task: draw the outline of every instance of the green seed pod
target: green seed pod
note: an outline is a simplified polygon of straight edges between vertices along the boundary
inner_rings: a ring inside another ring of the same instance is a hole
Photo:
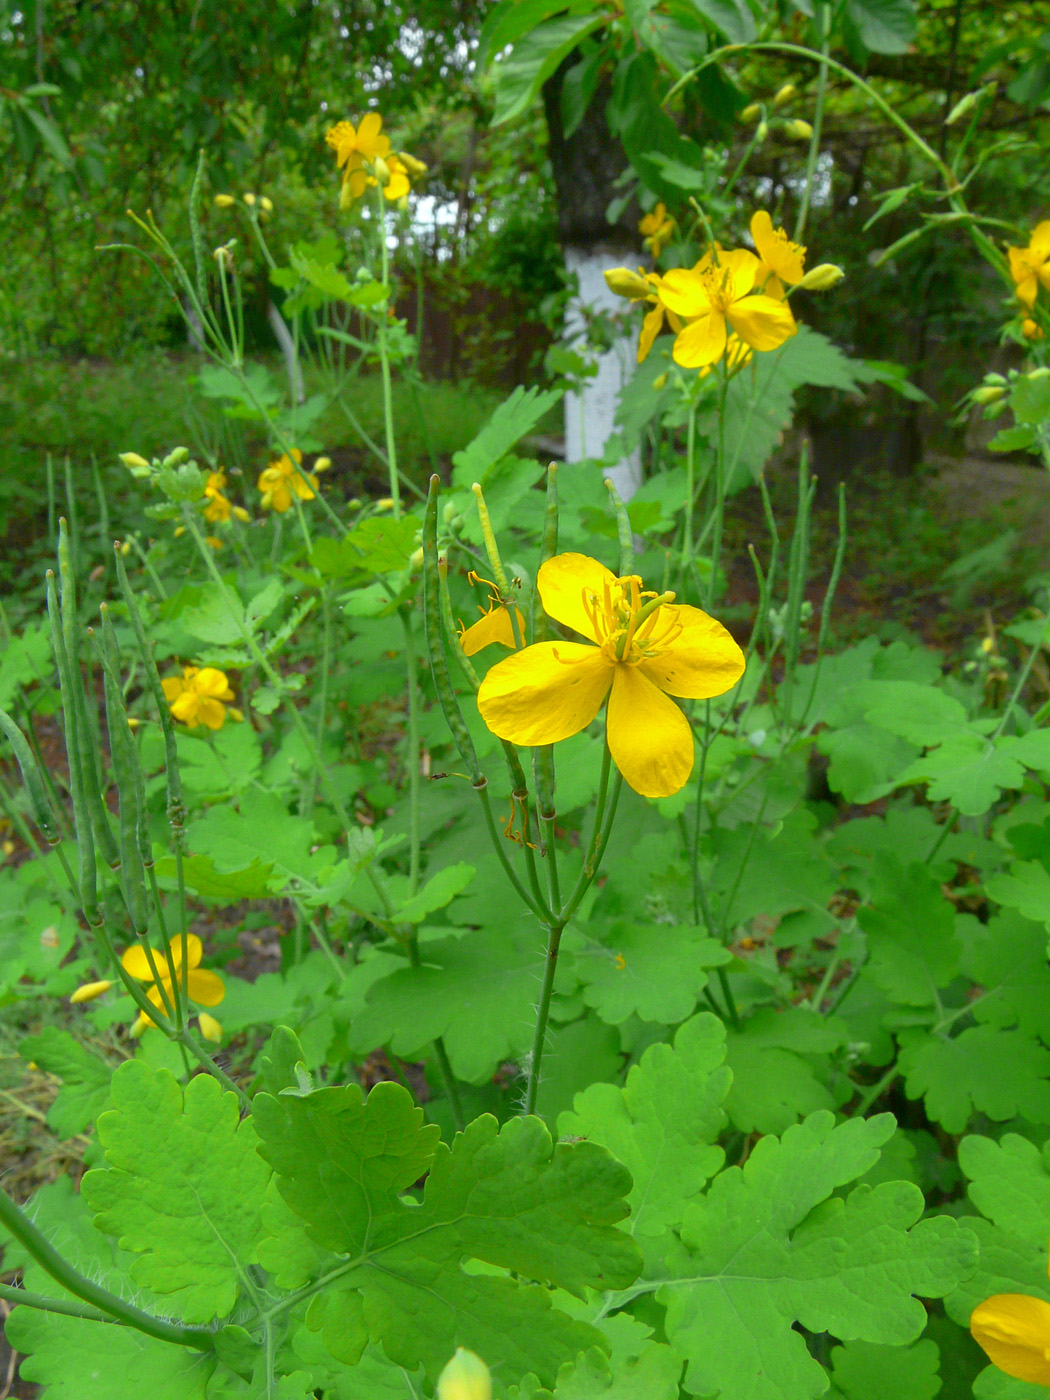
[[[0,729],[10,741],[30,802],[34,821],[49,845],[54,846],[60,839],[44,782],[29,744],[19,727],[7,712],[0,708]]]

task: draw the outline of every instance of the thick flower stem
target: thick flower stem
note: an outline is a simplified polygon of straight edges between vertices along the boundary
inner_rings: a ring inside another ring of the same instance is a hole
[[[523,1106],[523,1115],[534,1114],[540,1079],[540,1071],[546,1036],[560,944],[566,921],[559,921],[549,925],[543,978],[537,1012],[536,1026],[529,1060],[527,1084]]]
[[[117,1321],[159,1340],[204,1351],[213,1350],[213,1333],[182,1327],[155,1317],[131,1305],[73,1269],[40,1230],[15,1203],[6,1192],[0,1189],[0,1223],[21,1243],[52,1278],[76,1297]],[[60,1302],[55,1311],[67,1311]],[[34,1306],[41,1306],[41,1301],[35,1301]]]

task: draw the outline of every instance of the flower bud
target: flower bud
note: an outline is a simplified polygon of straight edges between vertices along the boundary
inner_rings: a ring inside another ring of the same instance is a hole
[[[409,175],[416,179],[423,177],[428,173],[428,168],[426,164],[406,152],[400,152],[399,157],[402,164]]]
[[[801,119],[793,119],[785,122],[785,129],[789,135],[795,139],[802,140],[808,140],[812,137],[813,129],[810,123]]]
[[[263,196],[259,198],[259,203],[261,210],[268,213],[273,211],[274,206],[272,201],[268,196]]]
[[[244,203],[250,208],[256,204],[256,197],[254,193],[245,193],[243,196]]]
[[[668,374],[666,371],[653,379],[652,388],[657,391],[661,390],[667,384],[668,378]]]
[[[225,209],[234,205],[236,201],[233,195],[221,193],[215,196],[213,202],[216,208]]]
[[[945,120],[945,125],[952,125],[973,109],[979,96],[979,92],[970,92],[961,98],[953,107]]]
[[[215,1043],[220,1043],[222,1036],[222,1028],[221,1023],[209,1014],[203,1011],[198,1013],[198,1022],[201,1033],[204,1038]]]
[[[492,1383],[488,1367],[476,1354],[460,1346],[437,1380],[437,1400],[492,1400]]]
[[[774,96],[772,100],[773,107],[778,108],[783,106],[790,102],[797,92],[796,86],[792,83],[787,83],[780,88]]]
[[[377,511],[387,511],[392,509],[394,503],[391,497],[377,499],[374,504]]]
[[[1047,378],[1050,374],[1050,367],[1045,366],[1041,366],[1029,372],[1026,376],[1029,380],[1038,380]]]
[[[412,554],[409,559],[409,569],[413,572],[417,572],[423,567],[423,552],[422,548],[417,548]]]
[[[329,456],[320,456],[315,461],[313,465],[313,471],[318,472],[322,472],[330,468],[332,464]]]
[[[380,185],[385,187],[389,182],[391,177],[389,167],[384,159],[380,156],[376,156],[373,165],[376,177]]]
[[[221,245],[213,250],[213,256],[218,266],[225,271],[231,271],[233,267],[233,257],[229,247],[225,245]]]
[[[765,141],[768,135],[769,128],[767,122],[763,120],[757,125],[755,133],[755,142],[759,145]]]
[[[135,471],[137,468],[140,473],[144,469],[149,470],[151,464],[139,454],[134,452],[127,452],[118,454],[120,460],[124,466],[130,470]]]
[[[975,403],[984,404],[995,402],[1005,396],[1006,391],[1002,386],[984,385],[972,391],[971,396]]]
[[[79,1004],[93,1000],[107,992],[114,984],[109,980],[99,980],[79,986],[70,996],[70,1003]]]
[[[164,460],[162,465],[167,468],[173,468],[186,462],[189,458],[189,450],[183,446],[177,446]]]
[[[604,271],[603,275],[607,285],[614,294],[632,300],[647,298],[652,292],[651,286],[641,274],[633,272],[626,268],[616,268]]]
[[[761,114],[761,104],[757,103],[750,103],[738,113],[738,119],[742,122],[750,122],[756,120]]]
[[[842,268],[836,265],[828,263],[818,265],[806,273],[797,285],[803,289],[815,291],[825,291],[835,286],[844,278],[845,274]]]

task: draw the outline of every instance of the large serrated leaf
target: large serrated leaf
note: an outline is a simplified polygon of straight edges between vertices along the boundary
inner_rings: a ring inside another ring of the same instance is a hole
[[[251,1120],[240,1122],[237,1099],[209,1075],[196,1076],[183,1090],[167,1070],[152,1070],[141,1061],[129,1061],[114,1074],[111,1089],[115,1108],[98,1119],[98,1131],[109,1166],[86,1174],[81,1187],[99,1229],[119,1237],[121,1247],[140,1255],[131,1268],[132,1278],[162,1296],[175,1314],[190,1323],[207,1323],[230,1314],[241,1292],[243,1273],[253,1258],[261,1228],[261,1210],[270,1170],[258,1155]]]
[[[488,474],[564,395],[562,390],[541,391],[534,387],[528,390],[519,386],[497,409],[468,446],[453,455],[453,485],[469,488],[475,481],[485,485]]]

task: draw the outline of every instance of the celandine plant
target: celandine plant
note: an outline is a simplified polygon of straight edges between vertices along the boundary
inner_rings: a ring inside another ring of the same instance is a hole
[[[0,668],[0,725],[24,777],[24,798],[0,788],[5,817],[34,858],[0,871],[7,1001],[48,1006],[18,1048],[23,1061],[61,1081],[46,1122],[87,1170],[43,1186],[26,1205],[1,1191],[8,1339],[49,1400],[121,1400],[145,1387],[171,1400],[438,1400],[923,1399],[970,1389],[987,1356],[1034,1395],[1046,1389],[1050,980],[1045,889],[1050,878],[1050,711],[1025,705],[1047,621],[1035,611],[1012,626],[1022,660],[946,675],[938,655],[902,640],[831,649],[830,609],[846,546],[841,533],[819,608],[810,581],[813,480],[800,462],[796,514],[784,539],[761,470],[799,384],[856,385],[863,370],[803,324],[798,292],[835,284],[837,269],[805,269],[804,214],[790,235],[771,210],[748,211],[753,250],[734,246],[731,207],[649,202],[643,234],[663,270],[610,270],[610,284],[643,309],[637,378],[624,392],[619,425],[652,445],[652,477],[626,506],[601,483],[601,463],[545,468],[523,446],[560,394],[516,390],[424,493],[399,466],[392,379],[413,374],[414,346],[395,316],[389,225],[419,172],[369,113],[330,131],[346,234],[269,253],[260,198],[243,207],[281,289],[292,359],[321,387],[303,399],[245,360],[235,248],[204,254],[201,169],[193,207],[194,266],[180,265],[160,228],[143,225],[212,354],[201,389],[268,431],[261,461],[221,460],[212,442],[124,463],[149,496],[156,538],[130,537],[111,562],[114,597],[96,621],[77,602],[92,536],[63,524],[47,619],[11,637]],[[961,203],[967,134],[949,162],[909,135],[943,181],[945,198],[1002,275],[1010,325],[1031,356],[999,395],[1037,446],[1050,415],[1042,397],[1045,239],[1010,229],[1002,249]],[[387,484],[383,499],[343,501],[315,428],[351,376],[373,369],[383,393],[382,441],[363,437]],[[758,608],[733,610],[722,561],[727,509],[746,481],[761,494],[769,542],[752,552]],[[33,707],[62,712],[68,771],[43,760]],[[270,969],[249,977],[237,959],[262,933],[279,948]],[[822,107],[792,120],[816,170]],[[495,6],[504,48],[538,12]],[[842,72],[824,52],[779,45],[799,61]],[[977,1393],[1008,1394],[989,1369]],[[629,22],[603,7],[595,31]]]

